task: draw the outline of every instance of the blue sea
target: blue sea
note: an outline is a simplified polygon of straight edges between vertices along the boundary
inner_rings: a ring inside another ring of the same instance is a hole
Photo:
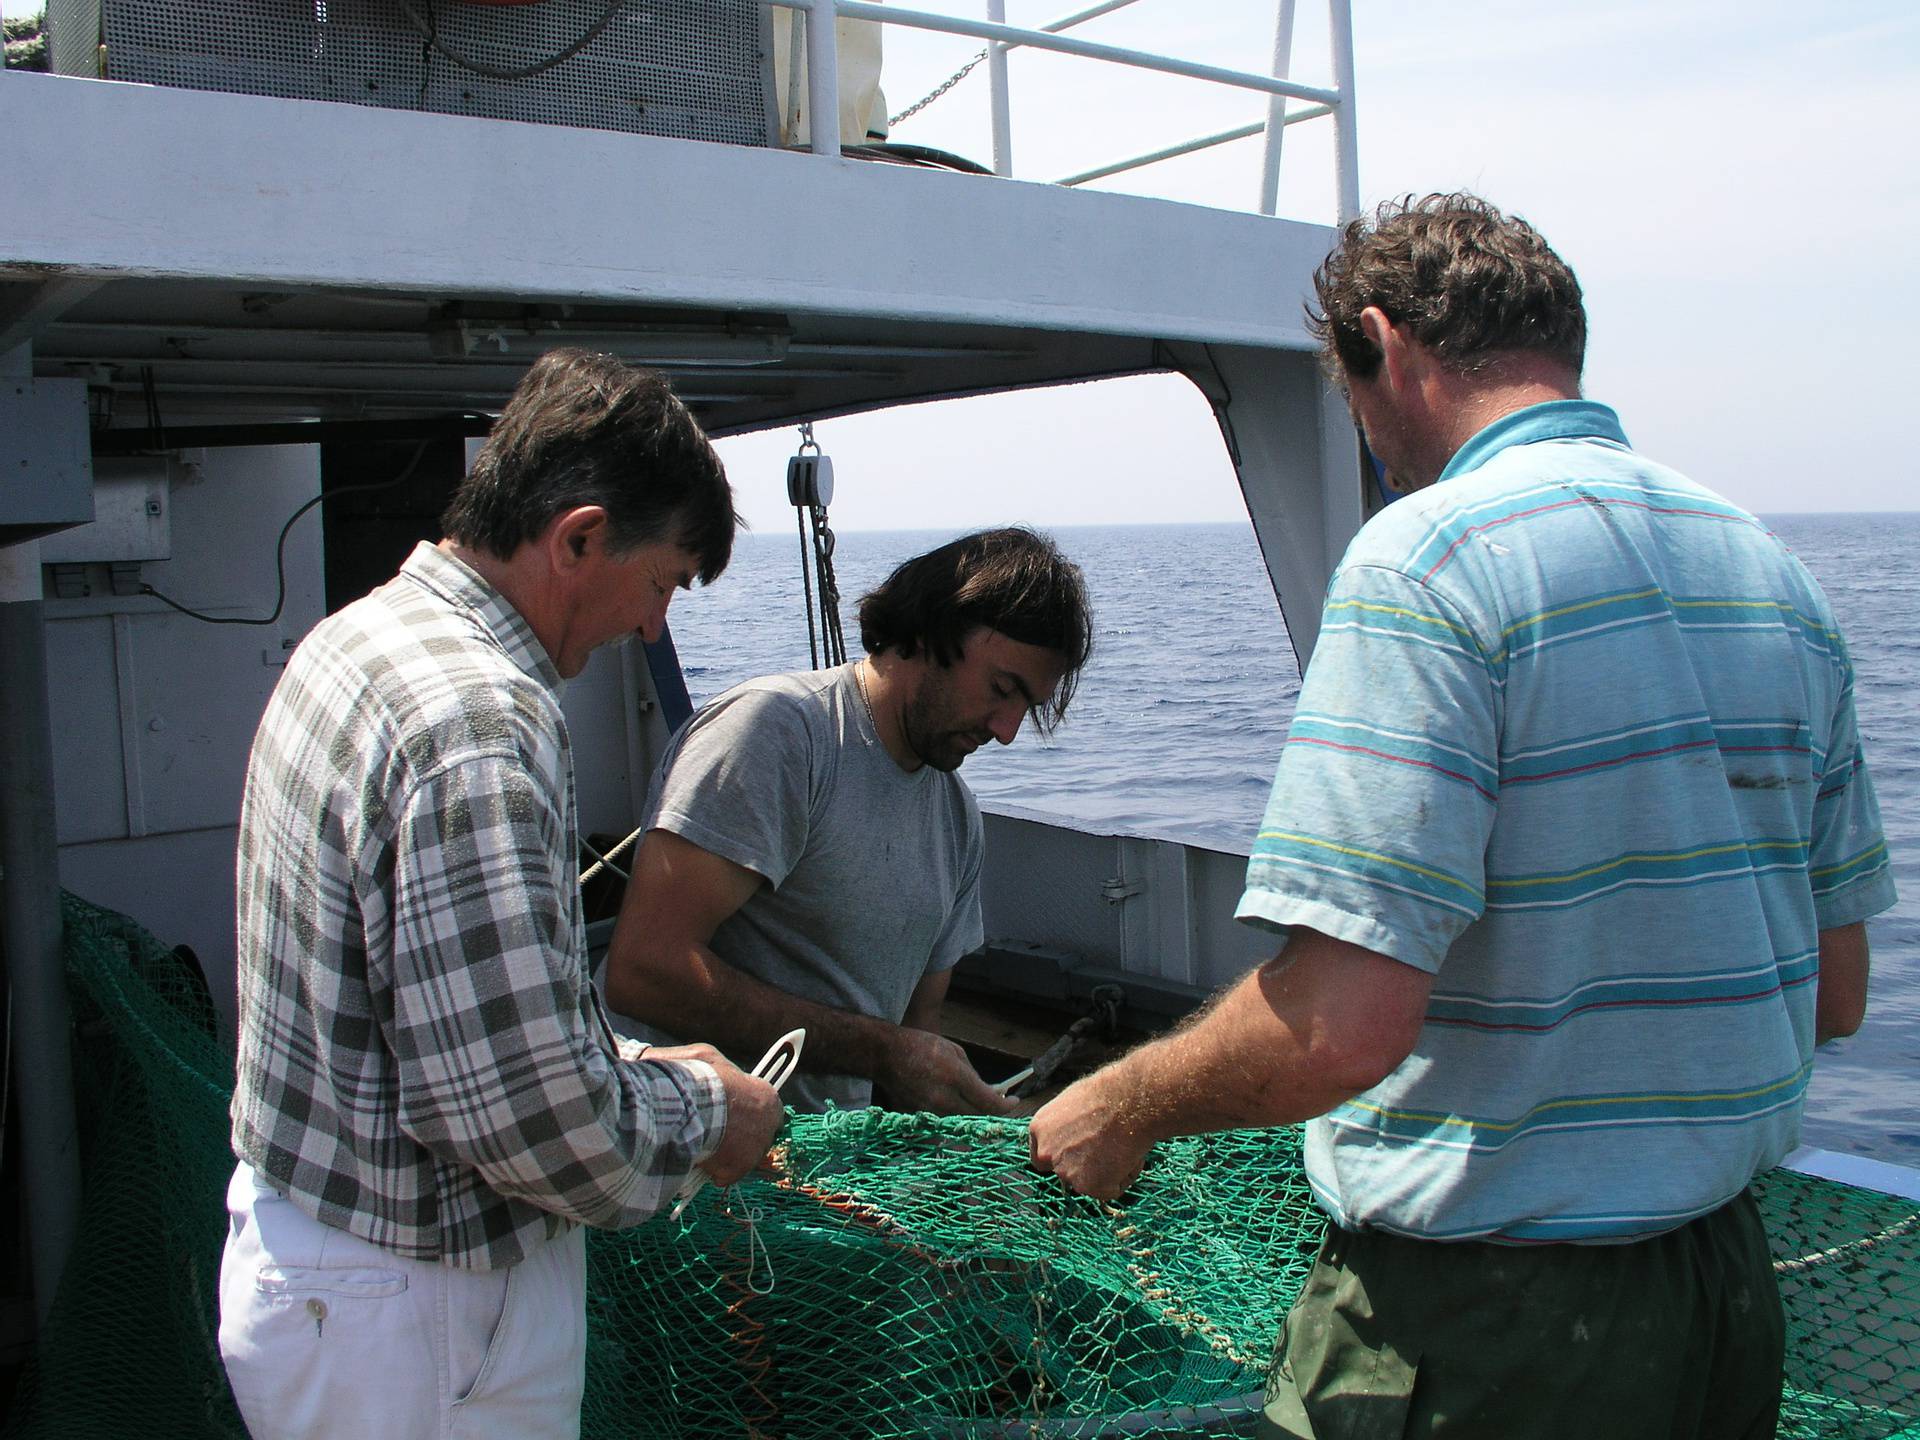
[[[1244,855],[1257,825],[1298,692],[1299,671],[1249,525],[1061,527],[1053,535],[1086,572],[1096,616],[1096,646],[1068,720],[1048,742],[1025,731],[1012,747],[979,751],[962,772],[984,804],[1052,815],[1093,830],[1177,838]],[[1780,515],[1767,520],[1826,587],[1854,654],[1861,730],[1888,832],[1901,902],[1870,925],[1873,971],[1868,1019],[1859,1034],[1820,1051],[1803,1131],[1807,1143],[1920,1168],[1920,1119],[1912,1102],[1920,1076],[1920,735],[1910,717],[1920,664],[1920,514]],[[730,570],[715,587],[677,600],[670,622],[696,705],[750,675],[810,665],[797,533],[743,535]],[[858,654],[856,600],[900,560],[949,538],[950,532],[852,532],[838,537],[835,560],[849,650]]]

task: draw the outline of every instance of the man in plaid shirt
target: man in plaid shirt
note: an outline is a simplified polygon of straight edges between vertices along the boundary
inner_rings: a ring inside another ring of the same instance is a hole
[[[569,739],[558,692],[601,643],[660,633],[673,591],[716,578],[729,559],[736,516],[719,458],[663,378],[581,350],[546,354],[515,391],[444,518],[447,540],[417,547],[394,580],[316,626],[292,657],[259,726],[247,775],[238,854],[239,1046],[220,1339],[232,1387],[252,1435],[576,1436],[584,1375],[584,1225],[623,1227],[653,1215],[695,1167],[728,1184],[762,1157],[784,1113],[775,1091],[704,1045],[648,1049],[613,1035],[587,974]]]

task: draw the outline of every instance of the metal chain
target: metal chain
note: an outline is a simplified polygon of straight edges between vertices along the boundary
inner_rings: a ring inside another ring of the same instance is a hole
[[[982,50],[944,82],[916,103],[898,114],[889,117],[888,126],[890,131],[943,96],[989,57],[990,47]]]
[[[847,658],[839,610],[840,594],[832,559],[837,540],[830,527],[827,507],[813,502],[796,508],[801,551],[801,567],[808,628],[810,657],[814,668],[821,668],[823,650],[827,667],[844,664]],[[799,454],[821,453],[810,421],[801,423]]]
[[[813,528],[821,618],[822,644],[828,667],[846,664],[846,650],[840,614],[840,593],[832,558],[837,540],[830,527],[826,506],[808,507]]]

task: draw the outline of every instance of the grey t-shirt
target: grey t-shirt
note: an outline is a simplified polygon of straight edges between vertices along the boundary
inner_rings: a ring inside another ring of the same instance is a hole
[[[976,803],[957,773],[900,770],[874,732],[851,665],[830,670],[770,676],[743,683],[702,708],[675,737],[654,780],[645,822],[757,873],[768,881],[714,933],[712,948],[723,960],[760,980],[802,998],[898,1023],[923,976],[950,967],[984,942],[979,888],[983,831]],[[866,1106],[872,1086],[861,1077],[803,1074],[788,1081],[782,1096],[802,1110]],[[674,1044],[674,1039],[640,1025],[640,1038]],[[750,1066],[759,1056],[729,1057]]]

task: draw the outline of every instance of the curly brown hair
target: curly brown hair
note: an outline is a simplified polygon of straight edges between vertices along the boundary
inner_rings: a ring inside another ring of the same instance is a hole
[[[1344,376],[1371,380],[1381,364],[1381,351],[1360,329],[1360,312],[1375,305],[1454,370],[1472,373],[1507,353],[1543,353],[1567,365],[1577,378],[1583,365],[1587,326],[1580,286],[1572,271],[1532,226],[1474,195],[1458,192],[1393,200],[1344,227],[1340,243],[1314,274],[1318,308],[1308,307],[1307,325]]]

